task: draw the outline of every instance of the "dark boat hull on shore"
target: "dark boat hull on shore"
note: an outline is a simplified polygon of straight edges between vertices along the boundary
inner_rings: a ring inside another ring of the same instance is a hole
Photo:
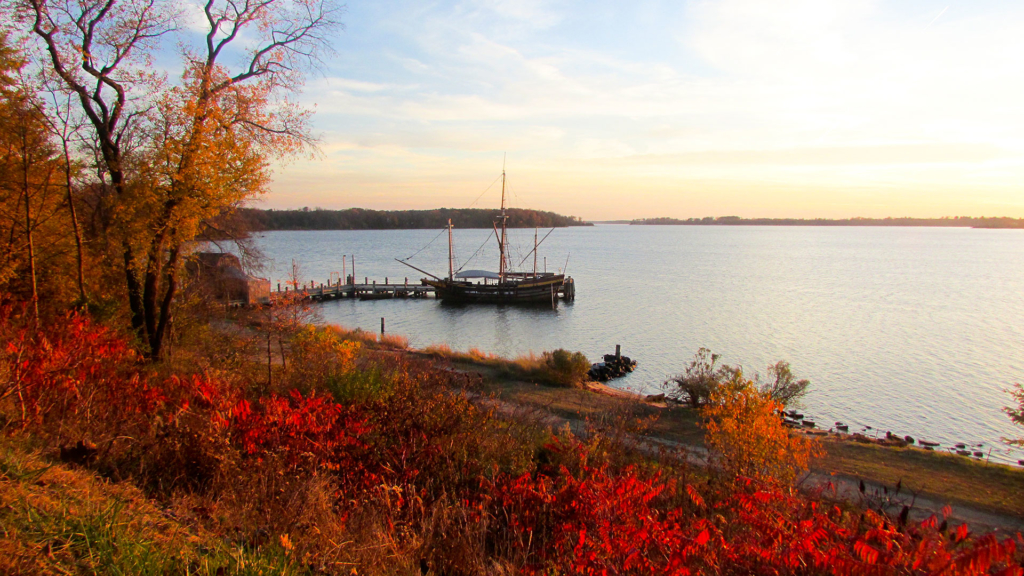
[[[566,283],[564,275],[552,275],[522,280],[491,284],[479,284],[466,281],[452,280],[437,280],[423,279],[424,284],[432,286],[436,289],[438,298],[451,302],[516,304],[517,303],[542,303],[555,301],[564,291],[571,290]]]

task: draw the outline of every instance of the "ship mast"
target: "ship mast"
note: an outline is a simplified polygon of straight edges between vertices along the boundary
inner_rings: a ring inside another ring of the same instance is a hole
[[[449,268],[449,282],[453,281],[454,277],[454,263],[453,252],[452,229],[452,223],[451,219],[448,219],[448,228]]]
[[[537,240],[538,234],[538,229],[539,228],[535,227],[535,236],[534,257],[533,276],[536,277],[537,275],[537,252],[538,244]]]
[[[507,273],[506,266],[507,238],[506,230],[507,226],[506,204],[505,197],[505,169],[503,164],[502,181],[502,192],[501,215],[502,226],[499,250],[500,254],[499,273],[499,282],[505,282]]]

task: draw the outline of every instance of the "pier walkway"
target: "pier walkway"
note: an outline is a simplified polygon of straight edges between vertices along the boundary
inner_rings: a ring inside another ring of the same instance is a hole
[[[296,294],[302,299],[318,301],[341,298],[358,298],[362,300],[369,300],[399,298],[425,298],[431,296],[436,296],[434,287],[423,285],[419,283],[412,283],[406,278],[403,283],[389,283],[387,277],[383,283],[367,279],[362,283],[343,283],[339,281],[317,284],[313,282],[294,288],[278,284],[277,289],[270,292],[271,301],[287,298],[294,298]]]

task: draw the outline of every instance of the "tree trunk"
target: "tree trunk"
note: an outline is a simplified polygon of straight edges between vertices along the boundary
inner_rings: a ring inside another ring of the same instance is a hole
[[[127,237],[121,237],[126,287],[128,296],[132,328],[144,342],[148,340],[146,333],[141,290],[141,285],[134,264],[134,251]],[[109,151],[104,147],[103,152],[105,166],[109,172],[111,184],[115,191],[115,195],[119,198],[124,197],[124,176],[120,169],[119,150]]]
[[[39,326],[39,302],[35,263],[34,242],[32,230],[31,205],[28,179],[27,172],[27,165],[25,165],[24,184],[25,208],[25,220],[29,270],[30,276],[33,312],[34,323],[37,329]]]
[[[34,241],[32,229],[31,198],[29,176],[31,161],[30,157],[31,153],[28,141],[27,126],[21,126],[21,156],[22,168],[21,172],[25,205],[25,227],[31,288],[31,298],[33,309],[33,316],[35,327],[39,327],[39,303],[35,261]]]
[[[132,328],[141,338],[146,339],[142,300],[138,276],[134,268],[134,257],[132,249],[126,238],[122,242],[126,284],[128,295],[131,318]]]
[[[64,164],[65,180],[67,195],[67,201],[71,218],[76,245],[77,255],[77,278],[79,293],[79,305],[84,306],[87,304],[84,275],[84,267],[83,244],[72,192],[73,188],[70,153],[68,147],[66,134],[61,134],[64,158]]]
[[[181,247],[176,246],[171,249],[168,262],[166,266],[166,289],[160,306],[158,323],[156,330],[151,337],[150,344],[151,352],[154,359],[160,358],[164,337],[171,320],[172,313],[171,308],[176,293],[177,283],[177,265]]]

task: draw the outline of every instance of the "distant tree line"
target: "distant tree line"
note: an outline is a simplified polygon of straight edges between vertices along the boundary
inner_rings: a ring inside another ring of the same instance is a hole
[[[456,228],[491,228],[501,211],[494,209],[450,209],[382,211],[356,208],[337,210],[303,208],[286,210],[242,209],[241,214],[255,230],[358,230],[381,229],[423,229],[444,228],[450,218]],[[589,224],[577,217],[561,215],[551,212],[515,208],[507,209],[508,227],[517,228],[584,226]]]
[[[820,218],[812,219],[780,218],[743,218],[736,216],[692,218],[687,219],[661,218],[636,219],[630,223],[634,225],[749,225],[800,226],[898,226],[943,227],[1006,228],[1024,228],[1024,220],[1006,217],[968,217],[964,216],[933,218],[914,218],[908,217],[829,219]]]

